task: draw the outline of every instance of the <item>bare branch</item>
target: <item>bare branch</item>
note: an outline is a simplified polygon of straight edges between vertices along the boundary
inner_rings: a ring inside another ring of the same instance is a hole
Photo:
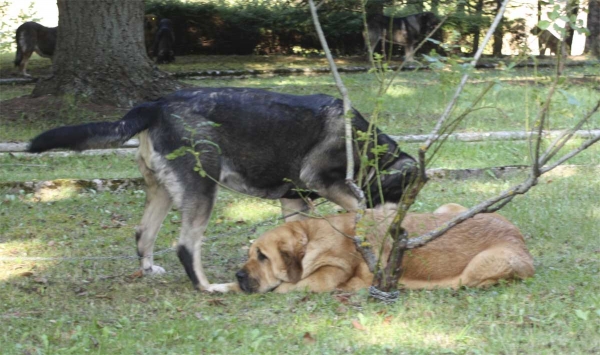
[[[482,213],[492,213],[497,211],[501,209],[510,202],[512,201],[512,199],[517,195],[514,195],[510,197],[492,207],[489,207],[483,210]]]
[[[320,24],[316,7],[313,0],[309,0],[310,9],[314,25],[323,49],[330,66],[336,85],[342,96],[345,122],[345,138],[347,163],[346,176],[346,181],[356,195],[357,191],[363,192],[357,187],[353,186],[354,162],[352,142],[352,133],[351,118],[349,114],[351,110],[351,102],[346,88],[340,76],[332,56]],[[361,198],[360,194],[356,198]],[[362,198],[364,200],[364,195]]]
[[[442,235],[450,229],[455,226],[479,213],[486,211],[489,208],[499,203],[505,206],[507,199],[512,200],[516,194],[523,194],[537,184],[537,177],[531,176],[526,181],[509,189],[504,191],[498,195],[483,202],[462,213],[434,230],[424,234],[416,238],[409,239],[407,243],[407,249],[413,249],[424,245]]]
[[[597,142],[600,141],[600,135],[598,135],[581,144],[579,147],[569,152],[559,159],[553,164],[547,167],[540,169],[540,173],[543,174],[555,168],[581,152]]]
[[[309,0],[310,9],[314,25],[320,41],[330,66],[336,85],[342,96],[343,102],[345,129],[345,142],[347,166],[346,173],[346,183],[358,200],[359,204],[355,222],[358,223],[362,216],[362,212],[366,208],[365,197],[363,192],[356,184],[354,180],[354,156],[352,144],[352,131],[351,102],[346,88],[340,76],[320,24],[316,7],[313,0]],[[354,242],[372,271],[375,266],[375,256],[370,245],[364,245],[359,237],[354,237]]]
[[[489,213],[494,212],[500,209],[510,202],[517,195],[524,194],[537,184],[539,177],[555,168],[587,148],[600,140],[600,133],[582,143],[579,147],[566,154],[551,166],[541,168],[536,170],[532,170],[528,179],[524,182],[518,185],[514,186],[498,195],[487,200],[468,210],[434,230],[413,239],[408,240],[406,248],[409,249],[420,247],[442,235],[453,227],[479,213]],[[595,113],[600,109],[600,101],[577,123],[585,122]]]
[[[438,137],[438,141],[440,138],[441,140],[430,156],[426,163],[432,160],[439,150],[443,144],[448,139],[449,135],[445,134],[447,130],[448,131],[453,131],[459,123],[463,121],[468,115],[476,110],[475,106],[480,102],[490,89],[494,86],[495,82],[490,82],[478,96],[471,104],[470,106],[448,124],[440,130]]]
[[[546,150],[542,157],[540,159],[540,163],[543,165],[549,161],[552,157],[556,155],[581,127],[585,124],[594,113],[597,112],[600,106],[600,99],[598,101],[593,109],[579,121],[577,123],[573,128],[566,130],[555,139]]]
[[[463,75],[451,101],[448,104],[442,115],[436,124],[429,138],[424,145],[426,151],[430,147],[433,142],[437,139],[438,133],[450,115],[466,83],[469,76],[468,72]],[[485,47],[489,41],[495,30],[502,19],[506,8],[510,0],[504,0],[504,1],[492,24],[487,32],[481,45],[470,63],[470,68],[475,68],[476,65],[482,54]]]
[[[537,124],[536,139],[535,144],[535,148],[532,154],[533,163],[532,166],[532,170],[534,174],[539,174],[540,154],[540,149],[543,135],[542,135],[546,117],[550,106],[551,100],[555,92],[559,82],[560,76],[556,76],[554,81],[548,93],[544,104],[536,117],[535,123]]]
[[[429,40],[434,33],[438,31],[445,22],[449,16],[445,16],[438,24],[434,29],[430,31],[424,39],[413,49],[413,53],[417,53],[417,52],[424,44],[427,40]],[[384,93],[387,91],[394,81],[395,79],[402,70],[407,62],[408,61],[403,61],[399,67],[395,70],[393,75],[390,79],[387,86],[385,88],[383,92]]]

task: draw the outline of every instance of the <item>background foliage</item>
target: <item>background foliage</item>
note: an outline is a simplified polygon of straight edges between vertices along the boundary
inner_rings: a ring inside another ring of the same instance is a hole
[[[180,55],[192,53],[217,54],[229,54],[314,53],[321,49],[316,37],[306,2],[302,0],[241,1],[182,2],[178,0],[149,0],[146,6],[146,13],[154,14],[161,18],[169,18],[174,21],[176,36],[176,53]],[[442,0],[401,2],[383,1],[385,15],[405,16],[425,11],[432,11],[440,16],[449,15],[440,39],[453,37],[456,44],[468,52],[476,50],[475,38],[487,29],[496,10],[496,1],[468,0],[459,2]],[[362,6],[360,0],[326,1],[319,9],[321,23],[329,44],[334,54],[343,55],[364,53]],[[516,21],[505,21],[501,30],[524,35],[526,29]],[[433,47],[429,46],[423,50],[428,53]]]

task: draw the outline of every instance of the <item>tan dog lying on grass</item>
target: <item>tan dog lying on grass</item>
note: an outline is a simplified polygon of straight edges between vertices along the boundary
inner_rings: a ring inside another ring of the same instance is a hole
[[[371,285],[373,277],[361,255],[356,249],[350,236],[354,235],[353,225],[355,213],[347,213],[319,219],[310,219],[286,223],[260,236],[249,249],[249,259],[236,276],[239,282],[230,284],[230,291],[242,291],[250,293],[303,291],[324,292],[336,289],[347,290],[357,290]],[[526,247],[520,231],[504,217],[494,213],[478,215],[449,230],[446,234],[422,247],[406,252],[403,262],[404,273],[399,282],[407,289],[429,289],[445,287],[457,288],[462,286],[479,287],[491,285],[503,280],[531,277],[534,273],[533,260]],[[458,204],[447,204],[439,208],[432,214],[409,214],[403,224],[411,238],[434,229],[466,209]],[[374,250],[379,251],[383,238],[396,210],[382,208],[368,211],[361,223],[368,241],[374,245]],[[391,244],[388,239],[383,247],[384,261],[388,260]]]

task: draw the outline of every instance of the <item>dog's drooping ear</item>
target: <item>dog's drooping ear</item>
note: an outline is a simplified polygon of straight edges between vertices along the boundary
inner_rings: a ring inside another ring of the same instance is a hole
[[[293,253],[286,251],[281,251],[281,255],[282,259],[285,264],[287,272],[288,282],[293,283],[298,283],[301,279],[303,270],[301,262],[301,258]]]
[[[293,283],[300,281],[303,272],[302,261],[305,254],[305,248],[308,242],[308,236],[304,231],[298,230],[292,230],[293,238],[291,238],[286,242],[280,245],[280,253],[286,268],[288,280],[288,282]]]

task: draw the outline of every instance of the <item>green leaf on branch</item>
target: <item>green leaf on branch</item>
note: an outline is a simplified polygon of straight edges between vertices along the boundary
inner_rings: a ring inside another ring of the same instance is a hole
[[[558,89],[559,92],[567,99],[567,103],[570,105],[575,106],[579,106],[580,104],[580,103],[573,95],[566,91],[562,89]]]
[[[559,18],[561,16],[555,7],[554,11],[550,12],[547,13],[548,18],[553,21]]]
[[[546,20],[542,20],[538,22],[537,27],[538,27],[542,30],[545,30],[550,26],[551,22]]]
[[[189,147],[183,146],[179,148],[166,155],[166,158],[169,160],[173,160],[179,157],[181,157],[185,155],[189,150],[192,150]]]

